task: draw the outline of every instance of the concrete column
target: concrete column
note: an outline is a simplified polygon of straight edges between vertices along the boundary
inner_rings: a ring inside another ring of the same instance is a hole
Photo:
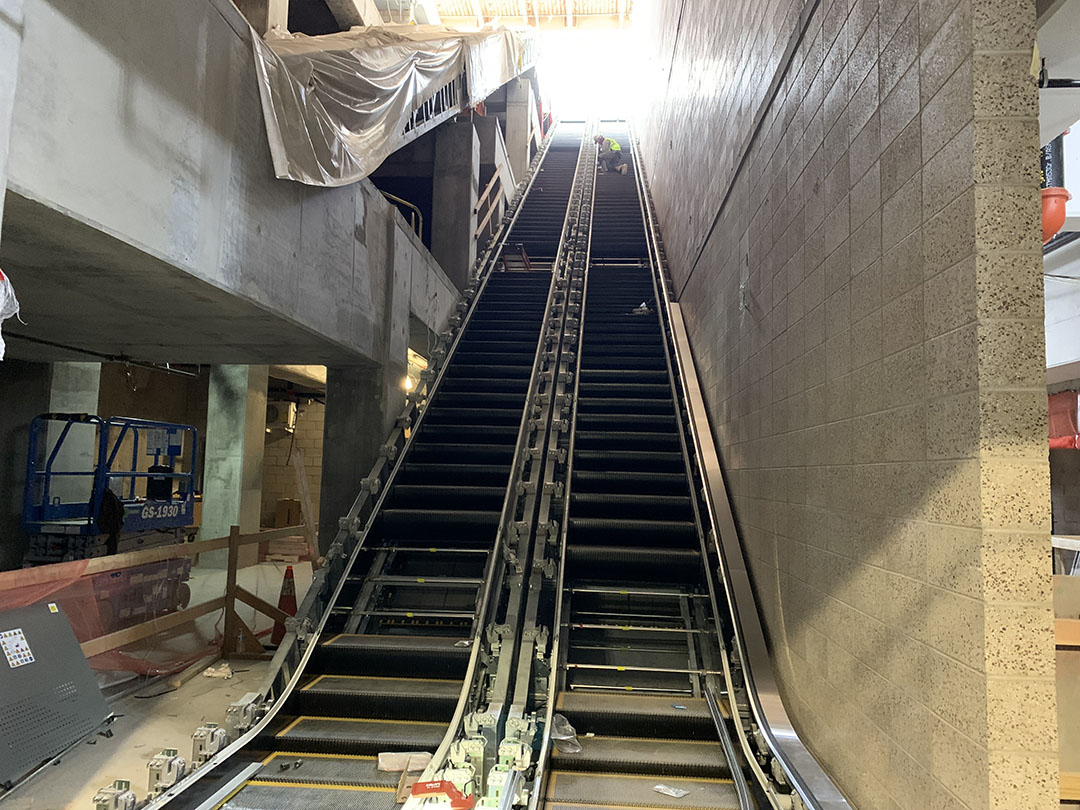
[[[7,181],[7,167],[8,149],[12,115],[18,70],[20,46],[22,37],[22,0],[0,0],[0,225],[2,225],[4,201]]]
[[[24,487],[29,423],[38,414],[49,410],[52,367],[45,363],[33,363],[10,359],[0,364],[0,401],[5,405],[0,410],[0,447],[4,448],[0,456],[0,570],[7,570],[20,567],[26,547],[26,539],[20,528]]]
[[[320,549],[325,552],[336,535],[340,518],[347,514],[360,490],[360,482],[368,475],[391,428],[404,403],[403,366],[396,366],[392,368],[344,367],[328,368],[324,432],[324,442],[319,527]]]
[[[238,525],[243,532],[254,532],[260,528],[261,499],[268,366],[222,365],[211,369],[208,398],[206,442],[203,479],[203,499],[200,537],[206,539],[228,535],[231,525]],[[226,563],[226,551],[201,556],[203,564],[222,566]],[[255,563],[258,548],[250,546],[241,550],[241,566]]]
[[[533,107],[531,82],[527,79],[517,78],[507,84],[506,123],[506,148],[515,181],[520,183],[527,173],[530,160],[530,137],[532,125],[531,114]]]
[[[474,237],[477,223],[475,208],[478,197],[480,154],[479,140],[471,122],[446,123],[436,130],[436,144],[433,185],[433,212],[431,252],[447,275],[459,290],[467,284],[471,267],[476,255],[476,241]]]
[[[288,22],[289,0],[237,0],[236,5],[255,30],[260,34],[264,35],[276,27],[282,31],[288,31]]]

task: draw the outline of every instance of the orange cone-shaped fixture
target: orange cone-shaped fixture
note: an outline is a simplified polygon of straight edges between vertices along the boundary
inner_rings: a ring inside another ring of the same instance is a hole
[[[1042,202],[1042,239],[1044,244],[1054,237],[1064,224],[1066,216],[1066,202],[1071,199],[1071,195],[1065,188],[1057,187],[1041,188]]]
[[[295,616],[297,609],[297,604],[293,568],[290,564],[286,569],[283,580],[277,607],[285,613],[291,616]],[[280,644],[285,634],[285,624],[281,621],[276,621],[272,632],[271,641],[274,645]]]

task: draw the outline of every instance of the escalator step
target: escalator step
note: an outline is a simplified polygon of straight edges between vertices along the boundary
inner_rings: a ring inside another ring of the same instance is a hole
[[[591,470],[624,471],[641,472],[652,470],[668,473],[685,472],[685,465],[681,453],[661,452],[645,452],[610,450],[582,450],[574,453],[574,464],[576,469]]]
[[[500,510],[505,493],[505,487],[499,487],[395,484],[384,506],[412,508],[483,510],[491,509]],[[464,469],[456,468],[462,479],[468,474]]]
[[[563,770],[574,771],[658,774],[666,776],[723,778],[731,775],[722,747],[716,740],[704,741],[685,741],[674,739],[657,739],[628,737],[578,736],[582,752],[573,754],[563,754],[555,747],[552,758],[553,767]]]
[[[625,494],[604,493],[600,494],[576,492],[571,490],[571,517],[577,518],[588,517],[601,517],[617,515],[626,518],[649,518],[653,520],[673,520],[688,521],[694,519],[689,496]]]
[[[593,545],[573,544],[568,546],[566,553],[569,567],[568,577],[570,581],[595,582],[634,583],[638,585],[651,582],[696,584],[701,577],[700,550],[688,548],[655,548],[614,547],[607,545]]]
[[[681,473],[590,471],[574,469],[572,476],[572,493],[631,493],[675,495],[683,495],[688,497],[689,489],[685,475]]]
[[[334,674],[429,677],[442,679],[463,677],[470,655],[470,646],[457,646],[462,637],[367,635],[339,634],[319,644],[313,657],[313,673]]]
[[[681,808],[688,810],[739,810],[738,795],[729,779],[681,778],[666,781],[655,776],[581,773],[558,770],[551,773],[546,792],[547,806],[557,803],[561,810],[569,810],[569,805],[594,809],[606,807]],[[653,786],[661,782],[689,792],[679,799],[653,791]]]
[[[462,687],[460,680],[353,676],[321,675],[293,694],[291,701],[292,713],[300,715],[326,715],[341,714],[382,719],[434,720],[450,722]]]
[[[560,692],[555,709],[567,717],[580,735],[589,734],[613,736],[653,736],[661,733],[681,739],[716,739],[716,730],[708,707],[704,699],[690,697],[674,699],[661,696],[588,692]]]
[[[396,787],[372,786],[336,786],[332,783],[306,785],[297,783],[281,784],[275,781],[251,780],[240,791],[231,796],[220,806],[220,810],[296,810],[350,810],[360,806],[367,810],[396,810]]]
[[[383,751],[434,751],[441,742],[447,728],[447,723],[379,719],[312,716],[300,716],[275,736],[277,740],[295,750],[323,753],[376,754]]]
[[[299,757],[297,752],[286,751],[275,753],[266,759],[263,766],[253,778],[259,782],[304,783],[327,785],[382,787],[396,788],[400,778],[398,773],[378,770],[377,756],[342,755],[310,758]],[[296,768],[297,759],[303,760],[301,766]]]

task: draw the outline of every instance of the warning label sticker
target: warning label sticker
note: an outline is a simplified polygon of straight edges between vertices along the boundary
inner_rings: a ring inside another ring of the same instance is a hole
[[[12,630],[0,631],[0,646],[10,667],[15,668],[34,662],[34,658],[21,627]]]

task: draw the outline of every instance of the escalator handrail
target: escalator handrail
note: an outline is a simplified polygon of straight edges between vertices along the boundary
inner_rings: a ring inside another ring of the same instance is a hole
[[[660,252],[656,229],[657,225],[636,135],[631,127],[631,144],[635,154],[635,171],[641,202],[645,209],[645,227],[655,275],[662,291],[658,306],[665,314],[674,339],[674,358],[678,367],[681,392],[691,418],[689,424],[715,549],[722,569],[722,579],[734,630],[735,642],[745,678],[751,710],[771,752],[779,762],[787,778],[809,810],[850,810],[850,805],[799,736],[788,714],[775,678],[753,589],[743,555],[739,536],[692,355],[680,305],[672,297],[665,274],[666,261]],[[743,725],[736,723],[745,752],[752,756]]]
[[[576,386],[580,380],[582,353],[581,348],[585,330],[585,313],[588,291],[588,271],[591,260],[592,229],[595,222],[591,219],[584,260],[582,294],[579,306],[576,353],[573,377],[575,388],[571,401],[566,463],[563,473],[564,487],[558,546],[559,558],[557,569],[552,642],[549,654],[548,689],[543,730],[532,790],[527,810],[535,810],[545,791],[552,740],[551,733],[554,709],[563,675],[560,659],[565,645],[562,635],[564,625],[562,609],[565,584],[566,554],[573,461],[576,442],[576,429],[578,401]],[[589,201],[590,208],[595,204],[596,174],[595,151],[591,169],[593,173],[592,196]],[[590,144],[594,125],[586,125],[585,141]]]
[[[571,186],[557,250],[552,266],[551,278],[528,387],[523,406],[512,464],[492,553],[485,570],[483,595],[477,613],[476,631],[472,640],[472,649],[462,691],[446,733],[421,777],[426,780],[433,779],[435,774],[444,767],[449,750],[455,739],[461,735],[461,729],[475,684],[480,651],[486,624],[484,620],[499,603],[492,599],[493,584],[502,568],[504,546],[503,540],[514,522],[518,494],[517,490],[530,433],[531,406],[538,389],[548,333],[549,315],[559,286],[558,263],[564,247],[572,202],[573,190]],[[549,133],[548,148],[552,142],[557,126]]]
[[[200,780],[251,743],[273,720],[297,686],[315,649],[331,613],[327,606],[323,611],[316,628],[306,636],[306,645],[294,670],[267,713],[248,730],[212,757],[201,767],[192,771],[148,804],[142,810],[158,810],[177,798]],[[454,332],[452,343],[439,367],[438,373],[427,389],[426,402],[432,402],[487,285],[498,253],[519,215],[556,131],[556,127],[551,130],[534,159],[529,175],[514,206],[513,212],[483,255],[478,287],[469,301],[465,312]],[[345,585],[349,572],[355,563],[386,497],[418,434],[427,409],[420,410],[412,431],[395,460],[386,482],[381,488],[362,531],[356,532],[357,538],[331,595],[324,604],[329,607],[334,604]],[[342,523],[331,547],[344,548],[345,542],[355,530],[353,523],[368,496],[368,491],[361,490]],[[467,672],[459,705],[470,688],[470,677],[476,670],[479,644],[474,639]],[[281,665],[287,654],[283,650],[289,645],[299,643],[296,632],[287,633],[271,665]],[[416,410],[415,404],[407,403],[403,414],[406,418]],[[303,605],[308,605],[315,585],[314,579]],[[325,577],[326,565],[318,572]],[[317,605],[312,599],[311,609]],[[268,681],[277,676],[270,674]]]

